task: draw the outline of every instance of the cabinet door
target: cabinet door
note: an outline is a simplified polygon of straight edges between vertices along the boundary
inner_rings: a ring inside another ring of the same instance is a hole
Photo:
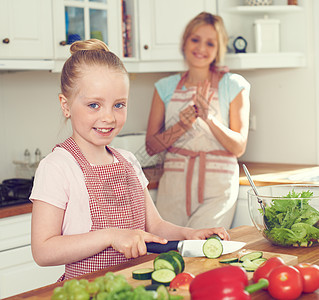
[[[0,252],[0,299],[8,297],[44,286],[55,283],[64,272],[64,266],[40,267],[34,262],[31,251],[31,245]]]
[[[119,54],[121,47],[121,2],[117,0],[71,0],[67,1],[61,0],[54,0],[53,5],[54,33],[54,38],[55,58],[64,60],[70,55],[69,48],[72,43],[77,40],[86,40],[92,38],[100,39],[106,43],[112,52]]]
[[[180,45],[183,32],[187,23],[200,12],[205,11],[216,13],[216,1],[212,0],[139,0],[139,22],[140,44],[140,52],[141,60],[182,60],[182,55],[180,49]]]
[[[52,27],[51,4],[51,0],[0,0],[0,59],[53,59],[52,33]]]

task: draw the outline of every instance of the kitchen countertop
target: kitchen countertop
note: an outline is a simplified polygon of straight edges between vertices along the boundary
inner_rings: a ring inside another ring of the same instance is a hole
[[[245,163],[257,186],[277,184],[290,183],[298,183],[297,181],[293,181],[285,179],[290,175],[295,174],[302,171],[318,168],[318,175],[319,173],[319,165],[291,164],[283,164],[265,163],[249,162],[245,162]],[[32,203],[28,204],[20,205],[4,208],[0,208],[0,218],[3,218],[32,212]],[[155,189],[158,187],[158,183],[163,171],[162,167],[155,166],[157,167],[149,167],[143,169],[145,175],[149,181],[148,189]],[[242,162],[240,162],[240,185],[250,185],[246,177],[242,168]]]
[[[259,233],[255,227],[249,226],[240,226],[230,230],[229,232],[232,240],[246,242],[245,249],[268,252],[269,253],[275,253],[279,255],[297,256],[298,263],[302,263],[306,262],[314,264],[319,264],[319,246],[308,248],[285,248],[273,245],[269,242]],[[120,274],[132,274],[129,272],[125,272],[126,269],[134,267],[139,268],[139,265],[152,260],[158,255],[154,254],[150,254],[116,266],[111,267],[95,272],[78,277],[78,279],[85,278],[89,280],[93,280],[97,277],[102,276],[107,272],[111,271]],[[21,294],[13,296],[6,299],[41,299],[45,300],[50,298],[55,287],[63,285],[63,283],[57,283]],[[274,299],[268,295],[268,291],[261,290],[251,295],[251,299],[258,300]],[[213,261],[206,258],[192,258],[192,264],[197,264],[198,269],[201,269],[201,264],[204,266]],[[312,300],[319,299],[319,289],[316,293],[304,294],[298,299],[307,300]],[[131,280],[133,287],[142,284],[138,281],[134,281],[130,278],[127,277],[127,280]],[[185,300],[189,299],[189,296],[185,296]],[[187,269],[187,263],[186,265],[186,271]]]

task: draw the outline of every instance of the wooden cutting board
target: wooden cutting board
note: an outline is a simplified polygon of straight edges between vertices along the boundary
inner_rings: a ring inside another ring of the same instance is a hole
[[[206,271],[220,267],[225,265],[218,262],[221,259],[235,257],[240,257],[245,254],[256,251],[257,250],[253,250],[244,249],[230,254],[224,255],[217,259],[210,259],[202,257],[190,258],[192,257],[185,257],[185,268],[184,272],[188,272],[196,276],[197,275]],[[151,284],[151,280],[136,280],[132,278],[132,271],[143,268],[153,268],[153,261],[149,261],[114,273],[124,275],[128,282],[130,284],[134,287],[141,285],[145,286]],[[290,265],[294,265],[298,263],[298,257],[296,256],[284,254],[269,252],[263,252],[263,257],[268,258],[277,256],[282,258],[286,264]],[[190,295],[188,291],[183,290],[179,290],[174,292],[170,291],[171,294],[176,294],[184,296],[184,300],[190,299]],[[251,279],[253,275],[253,272],[247,272],[248,279]]]

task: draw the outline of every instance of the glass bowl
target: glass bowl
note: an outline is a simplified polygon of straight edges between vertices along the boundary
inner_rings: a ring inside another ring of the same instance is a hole
[[[248,192],[248,204],[250,216],[255,226],[262,235],[273,244],[285,247],[310,247],[318,245],[319,237],[319,185],[298,184],[294,185],[277,185],[258,187],[258,199],[251,188]],[[258,200],[259,197],[265,209],[265,219],[263,210]]]

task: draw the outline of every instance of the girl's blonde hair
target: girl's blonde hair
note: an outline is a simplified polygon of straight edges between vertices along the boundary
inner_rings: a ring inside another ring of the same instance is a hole
[[[186,42],[190,35],[202,25],[212,25],[215,29],[217,33],[218,43],[218,49],[216,59],[212,62],[212,66],[215,64],[219,64],[223,62],[225,54],[227,50],[228,36],[224,24],[223,19],[219,16],[210,14],[206,12],[202,12],[190,21],[186,27],[182,39],[181,50],[184,57],[184,50]]]
[[[76,91],[76,85],[77,81],[81,76],[86,66],[90,67],[93,66],[104,66],[110,69],[121,72],[124,74],[128,75],[127,71],[124,66],[122,62],[114,53],[110,52],[108,48],[105,43],[99,40],[95,39],[92,39],[84,41],[77,41],[72,44],[70,48],[71,56],[68,58],[63,67],[61,77],[61,90],[62,94],[68,97]]]

